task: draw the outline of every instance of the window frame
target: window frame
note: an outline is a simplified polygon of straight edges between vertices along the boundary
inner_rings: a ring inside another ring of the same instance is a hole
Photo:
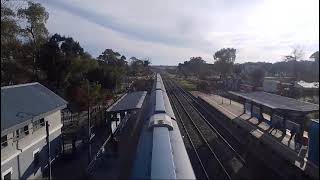
[[[42,118],[37,120],[32,122],[32,126],[33,132],[34,132],[40,129],[45,126],[45,118]]]
[[[37,149],[33,151],[33,156],[34,166],[38,166],[40,162],[40,151],[38,147]],[[37,157],[38,158],[37,161],[39,162],[35,163],[36,162],[35,159],[35,155],[38,154]]]
[[[13,171],[11,166],[10,168],[9,168],[5,171],[1,173],[2,180],[4,180],[4,178],[9,172],[11,175],[11,180],[12,178]]]
[[[7,147],[8,145],[8,135],[5,135],[1,137],[1,149]],[[6,140],[2,142],[2,138],[5,137],[6,137]],[[5,144],[7,145],[2,145]]]
[[[27,125],[23,127],[23,131],[25,135],[29,135],[29,125]],[[27,130],[25,129],[27,126]]]

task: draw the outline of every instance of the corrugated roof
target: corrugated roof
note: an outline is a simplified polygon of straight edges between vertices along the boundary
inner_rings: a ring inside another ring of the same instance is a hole
[[[127,110],[137,109],[141,108],[142,104],[147,93],[146,91],[136,91],[138,92],[134,92],[126,94],[122,97],[110,107],[109,107],[107,111],[109,112],[113,112]]]
[[[31,120],[51,111],[66,108],[67,102],[56,94],[41,84],[36,82],[37,83],[32,83],[10,86],[1,87],[1,133],[10,129],[14,129],[26,124],[30,123]]]
[[[314,89],[318,89],[319,87],[319,82],[313,82],[309,83],[301,80],[302,81],[295,82],[295,86],[299,88],[303,88]]]
[[[319,111],[319,105],[306,102],[299,101],[295,99],[282,96],[274,94],[258,91],[256,92],[247,93],[235,92],[229,91],[229,93],[233,94],[257,103],[268,107],[274,109],[290,110],[294,111],[305,112]]]

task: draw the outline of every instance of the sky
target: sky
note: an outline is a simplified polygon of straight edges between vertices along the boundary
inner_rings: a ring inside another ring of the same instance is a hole
[[[293,47],[300,46],[305,52],[305,59],[319,49],[319,0],[192,0],[105,0],[92,0],[88,1],[80,0],[39,0],[49,13],[47,25],[50,34],[58,33],[62,35],[73,37],[87,51],[95,58],[106,49],[112,49],[129,58],[133,56],[140,58],[150,57],[152,65],[176,65],[187,60],[191,57],[200,56],[209,63],[214,63],[213,54],[221,48],[237,48],[237,54],[236,63],[253,62],[276,62],[281,60],[283,56],[290,54]]]

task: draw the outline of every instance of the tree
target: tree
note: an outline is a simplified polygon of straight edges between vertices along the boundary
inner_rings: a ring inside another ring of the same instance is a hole
[[[220,75],[220,76],[225,77],[229,74],[231,70],[233,65],[236,58],[236,49],[232,48],[224,48],[220,50],[214,53],[216,54],[213,55],[215,62],[216,63],[214,63],[216,71],[218,71]]]
[[[22,8],[18,10],[18,16],[21,18],[26,20],[25,24],[26,24],[24,28],[23,29],[24,34],[28,38],[33,49],[32,51],[33,67],[33,73],[36,78],[37,74],[36,76],[37,66],[37,61],[39,58],[40,54],[39,50],[41,46],[46,40],[48,35],[48,31],[45,25],[49,17],[48,13],[45,9],[40,3],[36,3],[29,1],[28,3],[28,7],[26,8]]]
[[[263,69],[259,68],[254,69],[252,72],[251,70],[250,77],[251,79],[254,86],[254,87],[258,87],[262,86],[263,81],[265,73]]]
[[[284,56],[284,61],[288,62],[292,62],[292,64],[291,73],[295,79],[296,80],[300,79],[299,78],[298,76],[299,76],[297,64],[297,61],[302,59],[303,58],[305,53],[304,52],[303,48],[300,46],[296,46],[292,48],[292,51],[290,55]]]
[[[54,82],[54,86],[58,89],[63,86],[67,86],[71,83],[77,83],[75,82],[86,78],[85,76],[90,69],[97,66],[97,62],[92,59],[91,55],[85,53],[83,49],[78,42],[74,41],[72,37],[65,37],[58,34],[54,34],[49,40],[49,41],[42,46],[40,56],[39,64],[41,68],[46,74],[47,78],[50,82]]]
[[[16,71],[18,70],[16,62],[17,56],[21,47],[21,44],[17,37],[18,36],[20,31],[20,27],[18,25],[16,17],[16,14],[12,9],[11,5],[6,1],[1,1],[1,78],[1,84],[4,85],[8,85],[11,83],[13,83],[18,72]]]
[[[241,64],[236,64],[234,67],[233,71],[236,76],[240,76],[241,72],[242,74],[243,68]]]

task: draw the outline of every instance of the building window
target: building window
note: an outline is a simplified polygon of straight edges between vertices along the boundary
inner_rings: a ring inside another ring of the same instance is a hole
[[[34,163],[35,166],[39,165],[39,158],[40,160],[39,153],[39,149],[35,149],[37,150],[33,151]]]
[[[1,138],[1,148],[3,148],[9,145],[8,144],[7,140],[8,142],[7,135],[3,136]]]
[[[9,169],[2,173],[2,179],[5,180],[11,180],[12,178],[12,167],[9,168]]]
[[[6,180],[11,180],[11,172],[8,172],[8,173],[4,175],[3,179]]]
[[[16,137],[15,135],[16,139],[19,139],[20,135],[20,129],[17,129],[16,132]]]
[[[27,124],[25,127],[24,125],[24,132],[27,136],[29,133],[29,129]]]
[[[44,118],[39,119],[41,120],[37,120],[32,123],[33,125],[33,131],[35,131],[39,129],[44,126],[45,126],[45,123]]]
[[[40,120],[40,124],[41,128],[43,126],[45,126],[44,118],[43,118],[41,119]]]

